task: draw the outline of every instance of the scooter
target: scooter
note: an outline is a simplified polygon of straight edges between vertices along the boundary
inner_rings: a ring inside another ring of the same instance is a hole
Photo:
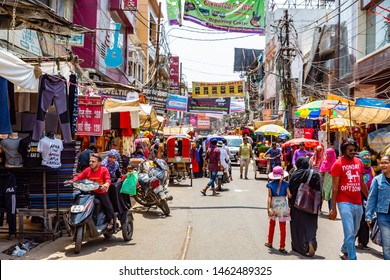
[[[82,242],[95,238],[103,234],[105,238],[110,238],[119,231],[122,231],[122,236],[125,241],[130,241],[132,237],[134,228],[133,223],[134,219],[132,214],[129,196],[124,194],[120,193],[121,182],[110,186],[109,191],[109,195],[114,207],[115,212],[113,226],[111,229],[107,229],[109,221],[108,220],[102,204],[98,198],[93,193],[93,191],[99,189],[101,186],[95,182],[88,180],[73,181],[73,187],[76,192],[75,200],[68,213],[67,224],[71,230],[75,244],[74,252],[78,255],[81,251]],[[119,225],[118,220],[120,221],[121,225]]]
[[[217,186],[216,190],[219,191],[223,191],[228,190],[223,188],[222,189],[222,185],[230,182],[229,179],[228,170],[223,170],[223,169],[221,166],[220,169],[217,174],[216,182]]]

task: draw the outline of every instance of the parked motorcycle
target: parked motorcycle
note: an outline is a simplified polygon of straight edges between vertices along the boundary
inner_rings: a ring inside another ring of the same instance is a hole
[[[162,162],[160,162],[161,166],[157,163],[155,167],[150,167],[150,165],[144,162],[139,165],[138,172],[139,170],[138,177],[137,192],[134,197],[136,201],[142,205],[151,208],[154,204],[161,209],[165,215],[169,216],[170,210],[167,201],[174,199],[172,196],[167,196],[168,191],[166,187],[168,183],[167,172]]]
[[[68,213],[67,224],[70,228],[75,242],[75,248],[74,252],[77,254],[81,252],[82,241],[87,241],[102,235],[106,238],[111,238],[113,234],[122,231],[122,236],[125,241],[130,241],[132,237],[134,228],[133,223],[134,219],[132,214],[129,195],[127,195],[120,193],[121,184],[122,182],[110,186],[109,191],[109,195],[115,210],[113,228],[107,230],[108,220],[103,206],[98,198],[94,195],[93,191],[101,187],[95,182],[88,180],[73,181],[73,186],[77,193],[73,204]],[[121,222],[119,226],[118,220]]]
[[[216,182],[217,186],[216,190],[219,191],[223,191],[228,189],[222,189],[222,185],[230,182],[229,179],[228,173],[226,172],[221,168],[218,172],[217,175]]]

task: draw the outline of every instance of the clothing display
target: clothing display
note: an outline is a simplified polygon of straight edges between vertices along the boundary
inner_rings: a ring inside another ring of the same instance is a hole
[[[0,174],[0,207],[5,208],[7,215],[7,221],[9,228],[9,235],[13,235],[16,234],[16,190],[15,192],[16,186],[16,179],[15,175],[11,174]],[[3,222],[1,218],[0,223],[1,227]]]
[[[43,166],[47,166],[53,168],[57,168],[61,166],[61,152],[63,149],[63,144],[61,140],[54,137],[53,139],[50,138],[46,136],[39,141],[38,146],[38,152],[42,153],[42,164]]]
[[[11,125],[15,125],[16,123],[16,110],[15,106],[14,89],[14,85],[12,82],[8,81],[8,89],[9,105],[10,117]]]
[[[2,77],[0,77],[0,134],[8,134],[12,132],[11,124],[10,115],[8,96],[8,81]]]
[[[1,141],[0,144],[5,154],[6,161],[5,162],[5,166],[8,167],[22,167],[23,165],[23,161],[22,157],[18,151],[20,140],[20,138],[14,139],[10,138],[6,138]]]
[[[67,85],[66,80],[62,77],[57,77],[51,76],[44,74],[40,79],[38,95],[38,99],[37,118],[34,126],[33,135],[33,139],[38,140],[41,138],[44,128],[45,117],[48,109],[51,103],[53,102],[56,108],[58,116],[60,120],[62,134],[65,142],[69,144],[72,140],[70,127],[69,114],[67,104]]]
[[[32,139],[31,135],[27,137],[22,139],[19,144],[19,148],[18,150],[21,155],[23,159],[23,163],[25,167],[37,167],[41,165],[42,159],[41,155],[38,151],[38,146],[39,142]]]

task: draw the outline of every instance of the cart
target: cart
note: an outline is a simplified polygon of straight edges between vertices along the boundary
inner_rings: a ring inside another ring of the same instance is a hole
[[[190,153],[191,145],[190,139],[181,135],[177,135],[168,137],[167,142],[167,161],[169,168],[170,173],[169,178],[170,178],[169,183],[172,184],[176,181],[179,183],[184,180],[188,178],[190,179],[190,187],[193,183],[192,168]]]
[[[265,174],[267,175],[270,171],[270,158],[265,158],[261,155],[258,157],[254,158],[253,162],[254,164],[255,179],[257,179],[257,174]]]

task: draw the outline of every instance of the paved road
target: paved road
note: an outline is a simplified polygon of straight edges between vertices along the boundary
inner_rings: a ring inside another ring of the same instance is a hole
[[[110,239],[99,238],[83,244],[82,251],[79,255],[74,255],[72,239],[66,236],[41,245],[22,257],[22,259],[79,259],[96,260],[109,259],[132,260],[176,260],[180,259],[195,260],[286,260],[309,259],[291,251],[289,231],[287,226],[287,245],[288,255],[283,255],[274,249],[270,250],[263,245],[267,238],[268,223],[266,207],[267,198],[266,179],[254,179],[254,174],[250,165],[250,173],[249,180],[238,179],[238,167],[233,167],[234,181],[225,186],[230,190],[221,193],[218,197],[211,196],[211,192],[205,197],[200,192],[207,182],[205,178],[195,180],[192,188],[185,184],[170,186],[170,192],[174,198],[169,204],[171,208],[171,213],[170,217],[165,217],[159,209],[147,209],[138,205],[134,205],[135,229],[133,240],[124,243],[120,233]],[[319,220],[318,239],[318,250],[314,259],[337,260],[343,236],[340,220],[332,221],[328,220],[326,216],[321,216]],[[358,260],[376,260],[381,259],[381,248],[371,243],[370,250],[364,251],[358,250]],[[274,246],[278,248],[279,233],[276,227]]]

